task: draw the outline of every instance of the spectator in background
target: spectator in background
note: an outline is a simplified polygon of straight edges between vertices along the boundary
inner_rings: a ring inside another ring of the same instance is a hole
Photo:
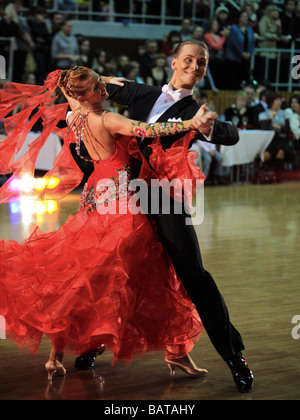
[[[280,13],[279,17],[281,22],[282,30],[281,45],[282,45],[286,48],[291,43],[291,39],[293,38],[294,23],[296,6],[296,1],[294,0],[285,0],[284,5],[284,10]]]
[[[5,13],[4,14],[0,22],[0,37],[15,37],[19,34],[19,29],[18,25],[10,16]],[[10,45],[11,44],[6,41],[0,41],[0,55],[4,56],[7,64],[8,62],[9,64],[9,57]],[[14,41],[14,45],[13,48],[15,49],[16,48],[16,44]]]
[[[184,41],[192,38],[192,27],[191,20],[187,18],[184,18],[181,24],[181,30],[179,31],[181,38],[182,41]]]
[[[232,25],[226,42],[224,55],[226,68],[227,80],[227,88],[229,89],[236,90],[241,88],[241,84],[244,80],[246,83],[250,81],[250,62],[254,49],[255,43],[253,30],[248,25],[248,16],[245,12],[241,12],[238,18],[238,25]]]
[[[256,98],[256,93],[255,89],[253,85],[249,84],[244,87],[243,90],[247,95],[248,99],[247,102],[247,106],[249,107],[254,106],[259,102],[257,96]]]
[[[217,19],[219,26],[219,35],[227,37],[229,34],[230,29],[231,25],[231,21],[229,15],[229,10],[226,6],[221,6],[216,9],[215,14],[215,18]]]
[[[14,0],[5,7],[5,13],[12,21],[18,25],[18,33],[16,39],[16,48],[14,52],[14,62],[13,81],[16,82],[21,83],[22,77],[24,72],[26,61],[29,56],[32,58],[32,52],[34,49],[35,45],[32,39],[29,26],[25,17],[20,16],[20,12],[22,4],[21,0]]]
[[[258,19],[253,3],[255,2],[250,2],[252,3],[248,3],[244,4],[241,10],[247,13],[248,19],[248,26],[253,30],[255,38],[256,40],[258,37]]]
[[[222,121],[232,122],[232,124],[238,128],[242,129],[246,128],[250,128],[251,117],[251,113],[250,108],[247,104],[248,98],[247,94],[243,91],[240,91],[235,94],[234,99],[234,104],[230,107],[226,109],[220,119]]]
[[[263,38],[258,44],[258,48],[263,48],[268,50],[272,49],[275,50],[277,45],[277,41],[279,41],[282,31],[282,27],[281,22],[279,18],[279,12],[277,6],[273,5],[269,5],[264,9],[265,14],[262,17],[259,22],[259,35]],[[266,51],[260,52],[256,55],[255,71],[256,75],[255,74],[256,80],[268,79],[273,82],[275,81],[276,73],[276,61],[277,55],[276,51]],[[265,74],[265,70],[268,70],[268,75]]]
[[[122,55],[118,57],[117,62],[117,69],[116,76],[119,77],[124,77],[124,69],[129,65],[129,61],[130,61],[128,56],[126,55]]]
[[[223,88],[225,80],[224,75],[224,52],[223,48],[226,41],[226,37],[218,34],[219,28],[218,20],[214,19],[207,23],[206,29],[207,31],[204,36],[204,40],[209,47],[209,57],[210,55],[209,67],[216,86],[218,88]]]
[[[33,54],[37,67],[35,74],[36,74],[36,83],[42,86],[50,69],[49,52],[50,54],[50,35],[45,21],[46,11],[43,7],[38,6],[38,7],[34,9],[32,16],[28,17],[27,21],[30,28],[33,41],[35,45],[34,49]]]
[[[147,40],[146,43],[146,49],[145,53],[140,56],[139,60],[141,76],[142,76],[145,81],[147,77],[151,77],[151,71],[154,66],[154,59],[156,54],[158,50],[158,46],[157,41],[153,40]]]
[[[283,168],[284,162],[292,162],[292,152],[289,143],[289,137],[290,131],[289,122],[284,110],[281,109],[282,101],[282,96],[277,92],[271,92],[267,99],[268,107],[266,111],[259,114],[260,127],[263,129],[275,130],[275,135],[272,141],[264,153],[264,157],[266,162],[273,166],[274,170],[278,169],[279,170]]]
[[[293,30],[292,32],[295,39],[300,38],[300,0],[298,0],[296,3],[294,19],[293,26]],[[300,41],[296,42],[296,49],[299,49],[300,47]]]
[[[90,68],[92,67],[94,58],[92,53],[91,50],[90,40],[87,38],[83,37],[78,41],[79,47],[79,58],[76,65],[83,66]]]
[[[53,63],[56,68],[64,69],[68,69],[76,65],[79,59],[79,49],[78,42],[76,37],[72,35],[72,29],[73,25],[71,20],[66,19],[62,22],[61,26],[61,30],[55,35],[52,41],[51,48],[51,55]]]
[[[140,67],[139,63],[135,61],[131,61],[124,69],[124,77],[129,80],[134,81],[138,83],[144,83],[144,79],[141,77],[140,72]]]
[[[108,76],[109,72],[107,67],[106,64],[106,60],[107,56],[106,51],[102,50],[98,50],[100,51],[97,51],[92,67],[93,70],[99,74],[106,76]]]
[[[61,30],[61,26],[63,19],[63,15],[59,12],[54,12],[51,17],[50,23],[51,25],[50,33],[52,38]]]
[[[155,64],[151,71],[151,76],[148,76],[145,82],[149,85],[154,86],[162,86],[169,83],[169,81],[171,77],[171,72],[167,64],[166,57],[164,54],[157,54],[154,60]]]
[[[290,49],[291,47],[292,40],[295,36],[294,31],[295,30],[294,25],[296,4],[296,0],[285,0],[284,5],[284,9],[279,15],[281,23],[282,31],[280,41],[277,46],[279,48],[286,49]],[[284,83],[289,79],[289,75],[290,67],[289,69],[290,59],[290,53],[282,53],[280,57],[281,64],[280,69],[280,81]]]
[[[223,172],[223,157],[221,153],[217,149],[216,144],[199,140],[197,140],[198,145],[200,146],[202,159],[202,170],[207,179],[210,174],[210,169],[213,162],[213,168],[212,181],[214,185],[220,184],[224,183],[222,178]]]
[[[198,40],[199,41],[203,41],[204,39],[204,28],[201,26],[195,25],[197,26],[194,26],[192,34],[192,39]]]
[[[263,90],[259,93],[259,102],[255,105],[251,107],[250,106],[251,118],[251,124],[255,130],[260,128],[259,118],[259,114],[264,112],[268,109],[267,99],[269,92],[267,89]]]
[[[286,111],[285,109],[285,114],[289,120],[290,129],[293,136],[293,141],[292,145],[294,150],[300,150],[300,94],[293,94],[289,102],[289,107]],[[299,162],[296,163],[299,165]]]
[[[168,57],[172,56],[174,47],[174,45],[179,45],[177,44],[181,42],[181,35],[179,31],[173,30],[167,35],[162,47],[162,53],[163,53]]]

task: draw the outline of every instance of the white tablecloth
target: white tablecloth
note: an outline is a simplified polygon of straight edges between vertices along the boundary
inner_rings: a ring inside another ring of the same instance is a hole
[[[49,171],[48,170],[52,169],[55,160],[62,148],[60,140],[58,136],[52,133],[47,140],[40,153],[37,159],[36,169]],[[17,160],[28,151],[28,145],[34,141],[41,133],[36,133],[30,132],[28,135],[24,144],[16,156],[15,161]],[[0,142],[4,140],[6,136],[0,134]]]
[[[224,146],[222,145],[220,150],[223,156],[223,166],[229,166],[247,164],[253,162],[258,154],[260,155],[262,162],[264,159],[264,152],[273,139],[275,133],[274,131],[254,130],[239,130],[240,140],[236,145],[232,146]]]

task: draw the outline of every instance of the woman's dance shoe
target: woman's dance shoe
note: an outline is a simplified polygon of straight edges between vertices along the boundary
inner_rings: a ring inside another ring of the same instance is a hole
[[[197,367],[189,355],[184,356],[184,357],[176,359],[170,359],[166,358],[165,360],[170,370],[170,375],[173,376],[175,375],[175,368],[177,367],[186,373],[186,374],[194,376],[202,376],[208,373],[207,369],[203,369],[197,368]]]
[[[59,376],[65,376],[66,374],[66,370],[61,362],[56,359],[54,359],[50,358],[48,362],[46,363],[45,367],[48,374],[48,382],[52,382],[52,378],[55,373]]]

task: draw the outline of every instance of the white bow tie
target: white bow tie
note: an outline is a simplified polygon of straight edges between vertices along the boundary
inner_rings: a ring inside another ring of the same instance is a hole
[[[179,101],[183,96],[181,90],[177,90],[175,91],[167,84],[165,84],[162,88],[162,92],[172,97],[175,102]]]

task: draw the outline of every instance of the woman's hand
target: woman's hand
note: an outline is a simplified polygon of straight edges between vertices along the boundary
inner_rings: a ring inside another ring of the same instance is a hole
[[[120,86],[124,86],[124,81],[133,82],[132,80],[129,80],[123,77],[112,77],[109,81],[109,83],[114,84]]]

